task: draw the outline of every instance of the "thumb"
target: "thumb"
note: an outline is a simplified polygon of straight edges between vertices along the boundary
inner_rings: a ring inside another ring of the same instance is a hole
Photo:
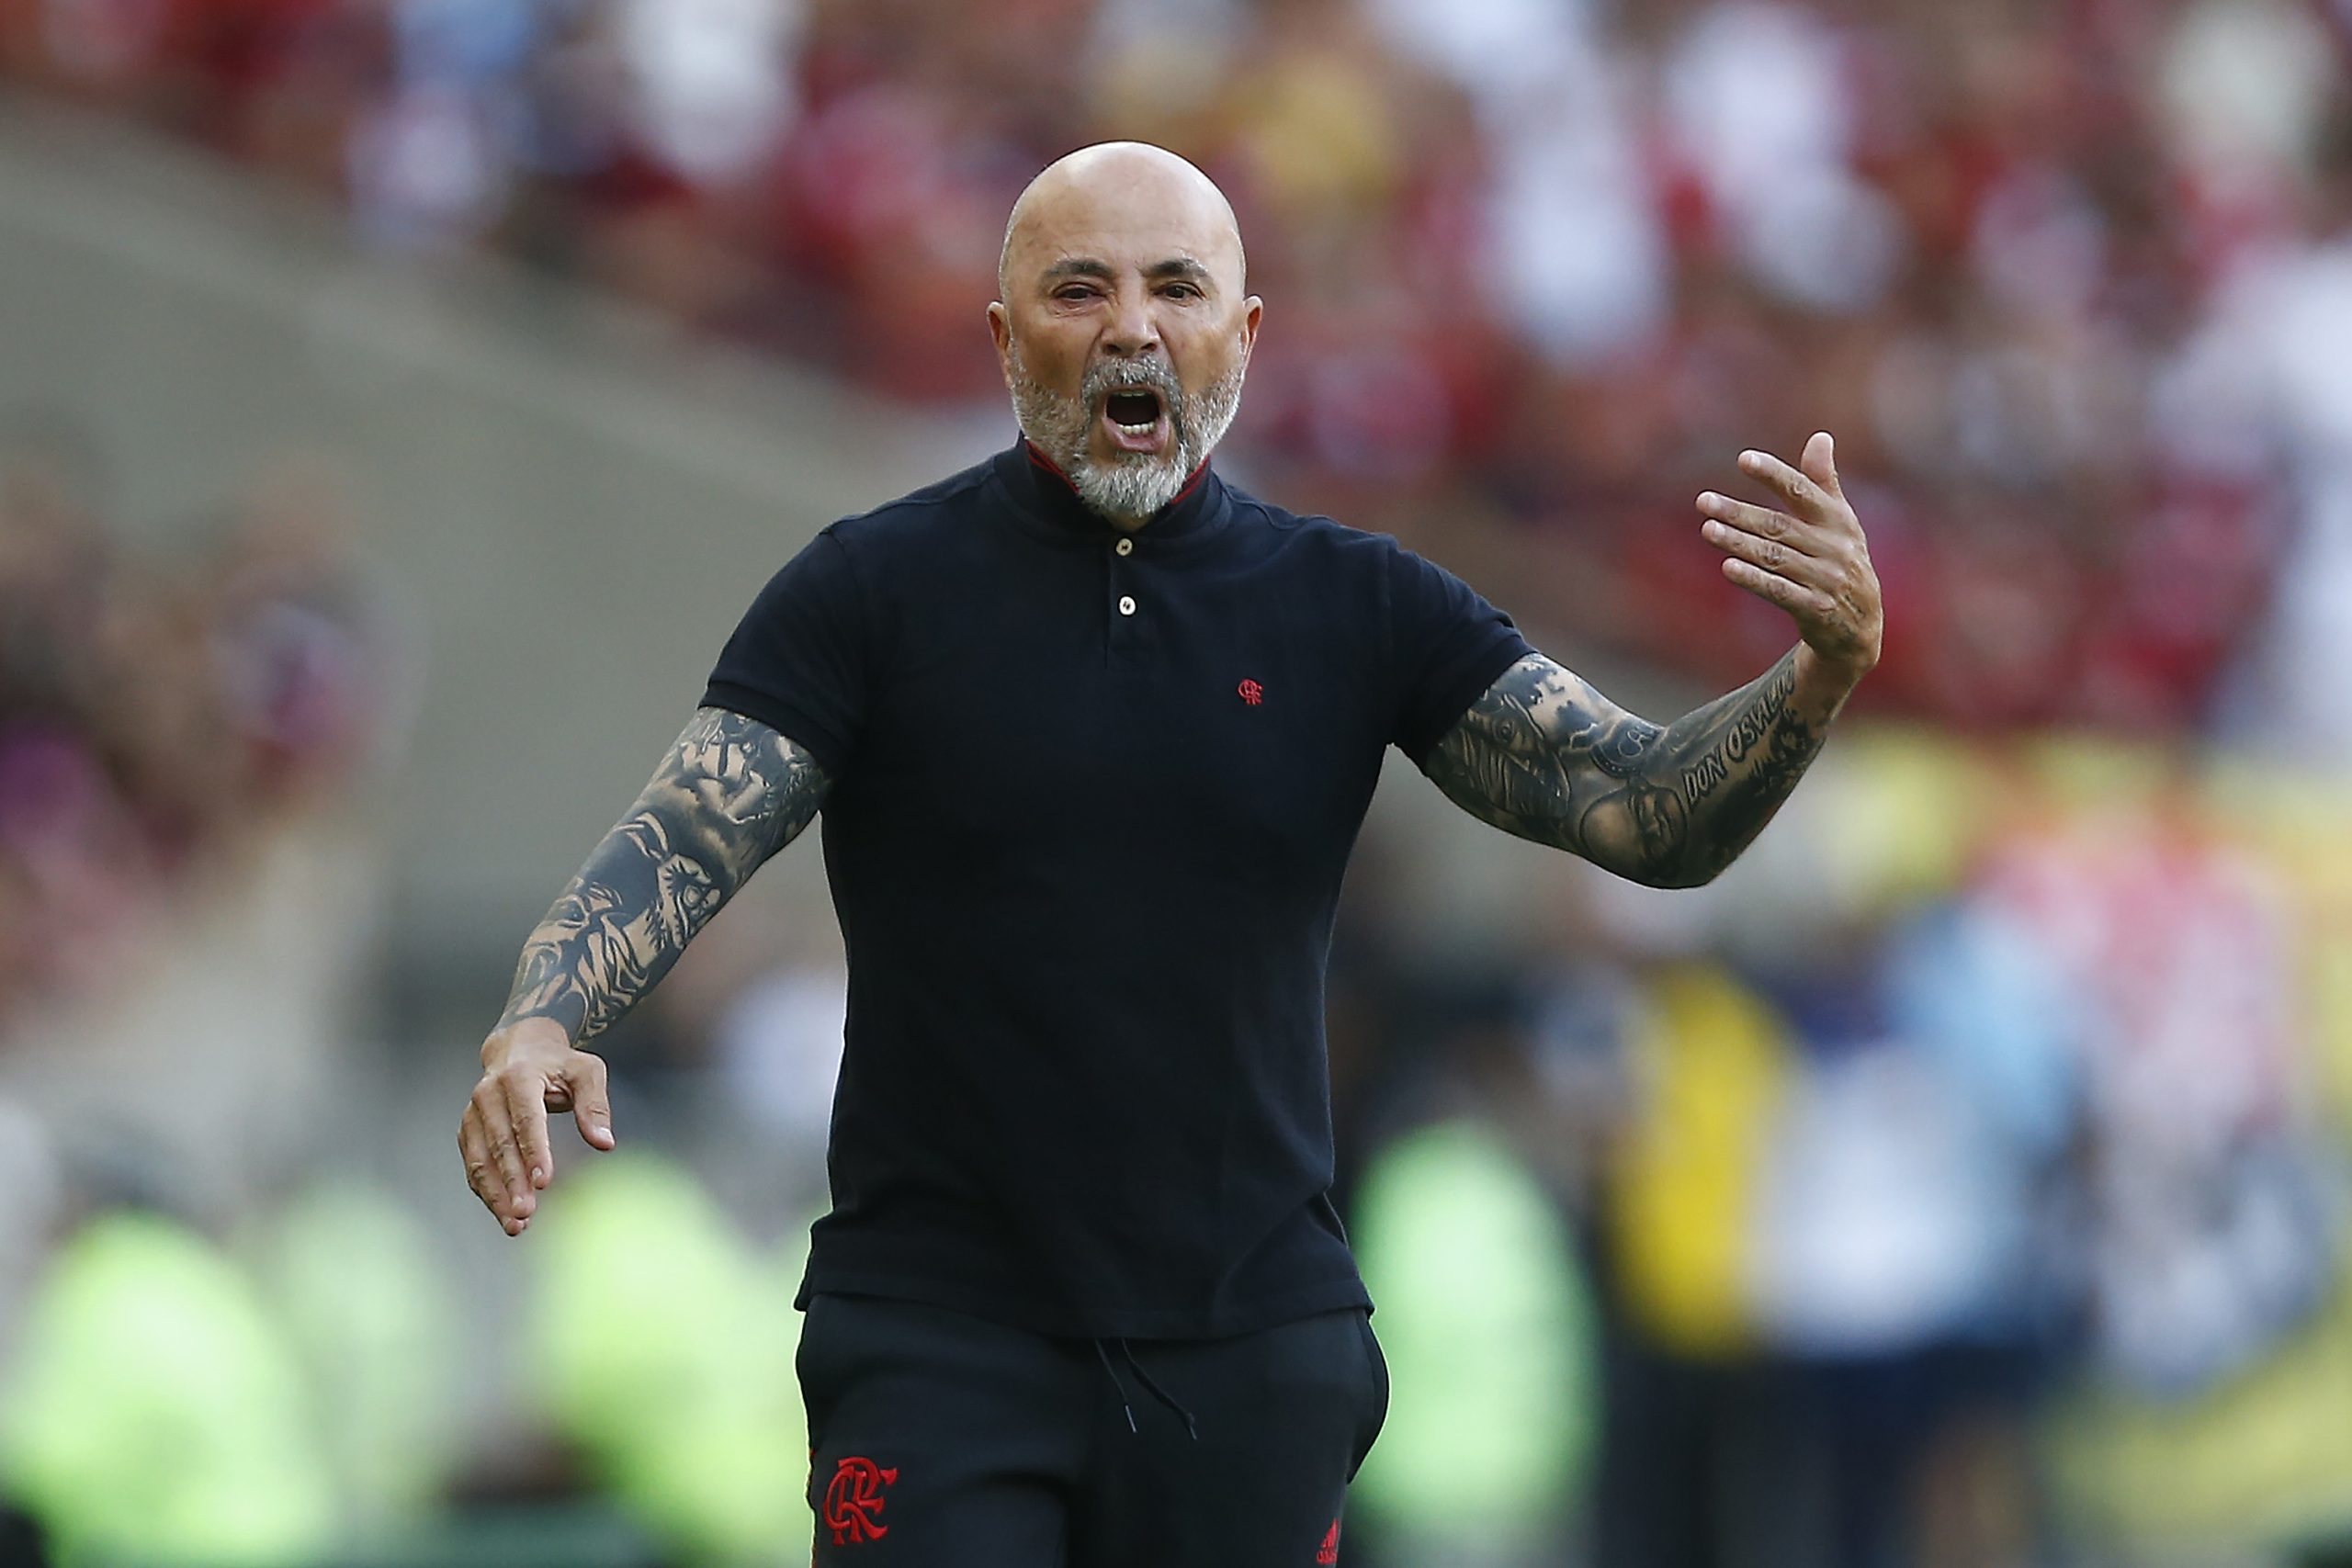
[[[1812,434],[1802,455],[1801,465],[1804,472],[1825,490],[1832,494],[1842,496],[1842,490],[1836,468],[1834,439],[1829,433],[1823,431]]]
[[[566,1078],[571,1091],[575,1122],[582,1139],[594,1148],[607,1151],[616,1145],[605,1065],[602,1058],[583,1053]]]

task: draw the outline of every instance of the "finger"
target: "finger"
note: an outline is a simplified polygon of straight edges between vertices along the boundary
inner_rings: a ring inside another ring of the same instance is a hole
[[[527,1214],[536,1202],[535,1193],[547,1185],[553,1169],[547,1126],[545,1079],[534,1074],[512,1073],[501,1077],[500,1083],[512,1123],[516,1161],[530,1204],[522,1211]]]
[[[1826,492],[1813,479],[1771,454],[1753,450],[1741,454],[1740,464],[1745,472],[1775,489],[1805,517],[1818,523],[1827,522],[1836,513],[1836,504]]]
[[[469,1185],[508,1235],[519,1235],[526,1221],[514,1214],[512,1194],[491,1150],[492,1140],[485,1119],[477,1106],[470,1108],[460,1130],[460,1148]]]
[[[1814,554],[1826,542],[1820,538],[1817,526],[1788,513],[1707,491],[1697,499],[1700,511],[1713,521],[1763,539],[1779,541],[1802,553]]]
[[[1728,558],[1722,563],[1724,575],[1740,587],[1795,615],[1819,617],[1834,608],[1826,595],[1736,558]]]
[[[476,1114],[469,1109],[461,1124],[458,1142],[469,1187],[492,1213],[503,1223],[507,1217],[504,1212],[505,1188],[488,1153],[486,1135]]]
[[[475,1100],[484,1128],[487,1150],[504,1190],[505,1206],[502,1211],[511,1234],[518,1234],[532,1207],[530,1190],[515,1145],[511,1115],[502,1083],[487,1077],[478,1089]]]
[[[573,1102],[573,1115],[582,1137],[594,1148],[607,1151],[615,1146],[606,1068],[602,1058],[593,1054],[580,1052],[569,1078]]]
[[[1833,589],[1829,564],[1804,554],[1781,540],[1766,538],[1712,520],[1702,525],[1702,533],[1708,542],[1727,555],[1758,567],[1770,573],[1789,578],[1807,587],[1828,592]]]
[[[1809,440],[1802,455],[1801,465],[1804,472],[1826,493],[1842,499],[1842,485],[1836,468],[1834,438],[1827,431],[1815,433]]]

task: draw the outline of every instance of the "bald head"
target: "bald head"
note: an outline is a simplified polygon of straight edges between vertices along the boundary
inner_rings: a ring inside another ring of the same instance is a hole
[[[1245,290],[1245,260],[1236,213],[1224,195],[1203,171],[1176,153],[1141,141],[1098,142],[1069,153],[1044,169],[1023,192],[1012,209],[1000,258],[1000,297],[1010,300],[1023,261],[1047,267],[1086,238],[1163,231],[1187,243],[1187,254],[1206,267],[1232,269],[1220,280],[1236,299]]]

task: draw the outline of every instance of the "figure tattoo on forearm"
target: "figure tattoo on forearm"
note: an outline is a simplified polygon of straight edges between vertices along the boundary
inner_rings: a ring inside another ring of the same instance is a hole
[[[1687,886],[1708,881],[1738,855],[1770,819],[1820,750],[1826,732],[1793,710],[1797,658],[1793,651],[1756,681],[1662,728],[1617,707],[1573,673],[1540,655],[1521,660],[1498,680],[1430,754],[1424,769],[1451,798],[1485,821],[1523,838],[1577,852],[1613,872],[1653,886]]]
[[[767,858],[803,830],[820,805],[831,782],[807,752],[764,724],[725,710],[698,709],[628,814],[608,834],[561,894],[524,947],[502,1027],[526,1017],[545,1016],[563,1025],[581,1044],[606,1028],[662,978],[693,937]]]

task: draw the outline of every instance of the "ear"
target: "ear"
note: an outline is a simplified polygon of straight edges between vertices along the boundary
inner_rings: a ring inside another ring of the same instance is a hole
[[[1254,295],[1246,299],[1242,330],[1243,350],[1245,357],[1252,351],[1262,318],[1263,305],[1261,298]]]
[[[1007,308],[1000,301],[993,301],[987,308],[989,329],[999,358],[1001,370],[1009,388],[1013,380],[1011,361],[1012,331]]]

